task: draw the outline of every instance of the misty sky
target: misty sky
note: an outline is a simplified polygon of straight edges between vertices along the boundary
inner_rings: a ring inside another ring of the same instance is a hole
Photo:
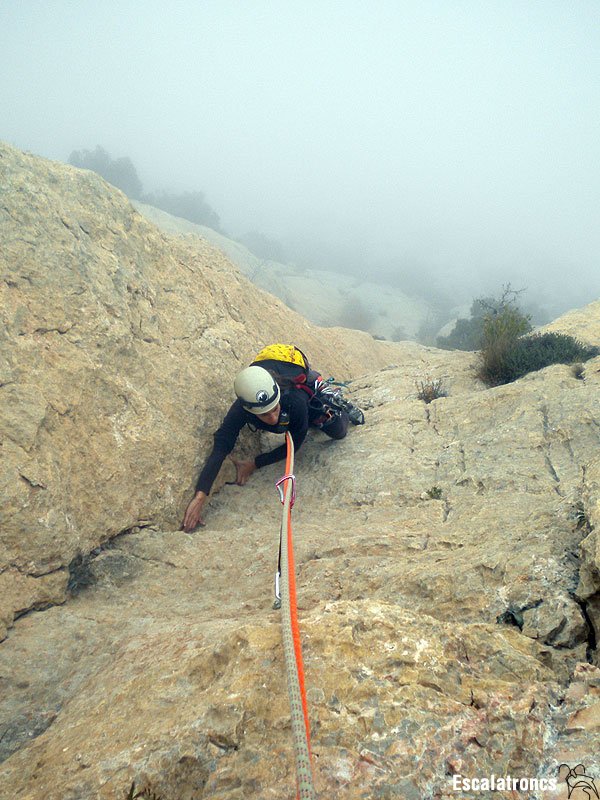
[[[130,156],[146,189],[201,190],[220,216],[224,229],[235,235],[255,228],[323,261],[320,266],[339,261],[358,271],[393,268],[445,288],[459,283],[468,297],[508,281],[541,297],[543,285],[561,297],[591,300],[600,296],[600,3],[557,0],[482,1],[306,1],[218,0],[102,0],[31,0],[0,3],[0,138],[25,150],[64,161],[73,150],[101,145],[114,157]]]

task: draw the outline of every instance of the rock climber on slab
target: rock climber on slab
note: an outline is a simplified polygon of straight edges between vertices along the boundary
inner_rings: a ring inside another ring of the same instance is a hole
[[[332,387],[316,371],[311,370],[305,355],[293,345],[276,344],[263,348],[252,364],[237,375],[234,382],[234,390],[237,397],[214,436],[214,445],[198,478],[194,497],[187,507],[181,528],[188,533],[204,523],[202,513],[214,481],[225,459],[232,451],[242,428],[247,425],[276,434],[290,432],[296,451],[300,448],[311,425],[319,428],[331,438],[342,439],[346,435],[349,421],[361,425],[364,421],[363,412],[342,397],[340,389]],[[236,483],[244,486],[254,471],[285,458],[286,449],[284,444],[269,452],[260,454],[250,461],[231,458],[236,468]]]

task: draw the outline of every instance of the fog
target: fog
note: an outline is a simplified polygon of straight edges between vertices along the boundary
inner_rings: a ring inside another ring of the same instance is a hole
[[[600,298],[600,50],[598,43],[600,8],[597,2],[422,0],[264,2],[260,0],[124,0],[93,3],[88,0],[31,0],[25,3],[0,3],[0,138],[24,150],[66,162],[72,150],[102,146],[114,157],[130,156],[146,190],[202,191],[232,237],[254,229],[280,241],[293,263],[388,278],[417,291],[446,293],[458,304],[508,283],[527,290],[527,298],[558,311]]]

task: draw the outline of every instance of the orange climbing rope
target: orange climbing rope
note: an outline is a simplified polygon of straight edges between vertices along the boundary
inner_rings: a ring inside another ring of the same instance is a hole
[[[291,510],[295,500],[294,451],[293,441],[289,433],[286,433],[287,453],[285,475],[276,483],[284,507],[280,535],[280,554],[278,580],[276,578],[276,597],[281,592],[282,629],[284,656],[290,705],[298,790],[297,795],[298,800],[317,800],[313,782],[310,746],[310,732],[299,627],[297,615],[296,587],[291,518]]]

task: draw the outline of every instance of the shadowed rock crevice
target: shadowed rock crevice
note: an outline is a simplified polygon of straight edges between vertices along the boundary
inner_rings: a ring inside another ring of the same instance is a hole
[[[53,724],[61,708],[57,708],[44,712],[33,710],[26,715],[21,715],[11,720],[3,720],[0,730],[0,763],[4,762],[11,755],[43,733]]]
[[[117,552],[127,537],[139,535],[142,530],[153,529],[153,523],[149,521],[142,521],[135,525],[123,530],[97,547],[85,554],[79,554],[73,558],[68,567],[69,577],[67,588],[71,597],[75,597],[81,592],[104,578],[111,577],[114,582],[121,583],[134,579],[139,573],[139,569],[131,564],[133,558],[175,567],[168,559],[154,559],[131,553],[125,553]]]
[[[586,601],[579,600],[576,596],[572,599],[580,606],[582,615],[587,625],[587,639],[586,660],[591,664],[599,664],[598,653],[598,636],[600,632],[595,627],[592,617],[594,611],[600,608],[600,591],[598,594]]]
[[[560,487],[560,479],[549,456],[545,453],[544,458],[545,463],[549,474],[556,485],[555,490],[559,496],[563,496]]]
[[[524,622],[524,612],[537,608],[542,604],[543,600],[540,599],[531,604],[521,607],[510,607],[497,617],[496,621],[500,624],[512,625],[516,627],[521,631],[523,630]]]

